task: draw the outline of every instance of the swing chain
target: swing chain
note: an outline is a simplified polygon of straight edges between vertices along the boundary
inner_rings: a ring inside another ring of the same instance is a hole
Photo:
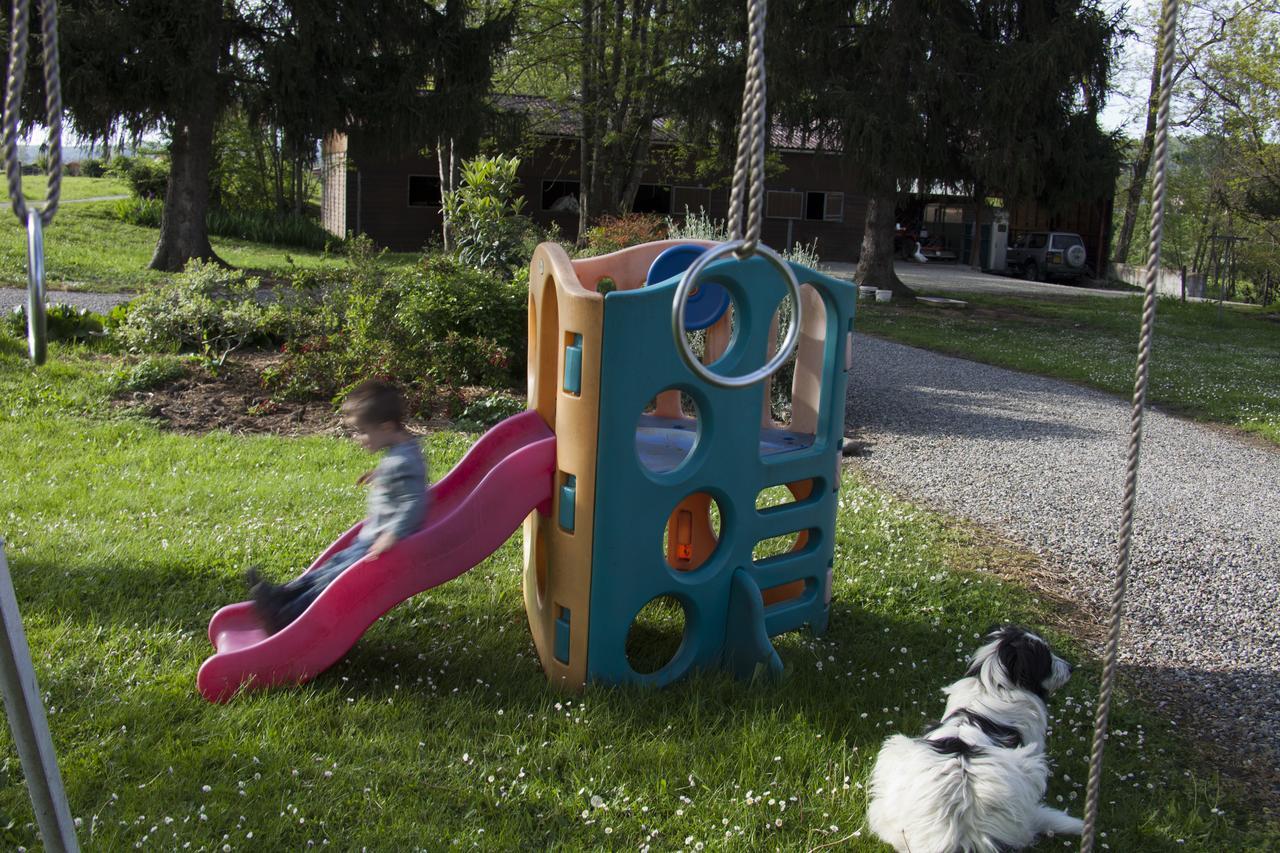
[[[803,313],[799,282],[790,264],[760,241],[763,220],[765,173],[764,169],[767,122],[765,71],[765,39],[767,0],[748,0],[748,36],[745,77],[735,165],[729,205],[729,240],[704,253],[684,272],[673,296],[672,329],[679,355],[690,370],[710,384],[727,389],[743,388],[768,379],[790,360],[798,346]],[[781,274],[787,287],[787,297],[792,301],[793,311],[787,334],[773,358],[760,368],[740,376],[727,376],[712,371],[697,359],[685,334],[686,297],[693,291],[698,278],[710,264],[731,254],[742,262],[755,255],[763,258]]]
[[[48,183],[45,201],[39,208],[28,209],[22,190],[22,166],[18,155],[17,144],[21,119],[21,103],[25,79],[30,29],[30,0],[13,0],[11,20],[11,37],[3,111],[2,147],[12,211],[28,232],[28,298],[27,305],[28,347],[31,358],[37,365],[43,363],[46,357],[47,337],[43,245],[43,228],[52,221],[59,204],[62,172],[62,108],[57,33],[57,0],[37,0],[41,18],[43,50],[42,54],[46,102],[45,124],[48,130]]]
[[[1156,306],[1156,283],[1160,270],[1166,192],[1168,129],[1178,0],[1163,0],[1160,39],[1160,81],[1154,149],[1155,168],[1152,189],[1150,238],[1145,275],[1145,288],[1138,357],[1136,367],[1120,525],[1117,537],[1117,550],[1114,586],[1109,615],[1109,627],[1091,751],[1080,849],[1081,853],[1091,853],[1094,845],[1098,814],[1103,754],[1118,662],[1118,650],[1130,562],[1139,461]]]

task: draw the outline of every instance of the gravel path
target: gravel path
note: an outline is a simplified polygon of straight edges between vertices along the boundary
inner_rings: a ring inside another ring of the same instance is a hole
[[[46,301],[51,304],[62,303],[89,309],[98,313],[105,313],[115,305],[127,301],[134,296],[129,293],[103,293],[48,290],[46,294]],[[23,289],[0,287],[0,310],[7,312],[15,306],[26,306],[27,291]]]
[[[1041,554],[1069,585],[1075,598],[1103,619],[1110,590],[1129,413],[1128,401],[1073,385],[858,336],[850,385],[848,427],[873,446],[862,463],[875,477],[903,493],[1001,531]],[[1239,754],[1240,761],[1272,779],[1273,795],[1280,796],[1276,770],[1280,765],[1280,457],[1280,451],[1148,409],[1145,426],[1134,549],[1122,652],[1126,668],[1156,694],[1177,704],[1184,722]]]

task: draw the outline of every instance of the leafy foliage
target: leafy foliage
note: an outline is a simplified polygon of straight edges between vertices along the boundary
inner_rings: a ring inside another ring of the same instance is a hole
[[[496,392],[474,402],[465,408],[457,424],[458,428],[480,430],[494,426],[501,421],[520,413],[526,409],[526,404],[523,399],[504,392]]]
[[[648,242],[665,239],[668,234],[668,222],[655,214],[628,214],[604,216],[586,234],[586,254],[605,254]]]
[[[458,190],[445,193],[442,201],[444,214],[449,222],[459,260],[482,269],[509,274],[526,261],[528,244],[533,228],[523,213],[524,199],[518,192],[519,182],[517,173],[520,163],[519,158],[500,156],[479,156],[463,162],[461,172],[461,183]]]
[[[124,324],[118,331],[126,346],[137,352],[198,352],[221,365],[228,355],[262,334],[268,315],[267,309],[256,297],[259,280],[214,264],[192,260],[184,271],[156,289],[144,293],[134,299]]]
[[[448,254],[428,255],[420,267],[407,274],[389,269],[367,239],[359,237],[350,243],[348,272],[311,281],[321,300],[311,333],[290,338],[284,345],[285,361],[264,377],[268,386],[287,399],[336,398],[349,386],[370,375],[393,379],[409,390],[410,401],[422,409],[435,389],[473,385],[514,387],[525,372],[527,289],[524,281],[470,267]]]
[[[151,390],[174,381],[186,375],[189,363],[183,358],[172,356],[150,356],[131,364],[123,364],[111,374],[110,380],[114,393]]]
[[[169,175],[169,162],[163,158],[147,156],[133,157],[117,155],[104,170],[107,175],[125,181],[129,185],[134,198],[142,200],[150,200],[161,201],[165,196]]]
[[[104,332],[104,317],[85,309],[62,303],[46,304],[46,327],[48,338],[55,341],[86,340]],[[15,337],[24,337],[27,333],[27,318],[25,306],[15,306],[6,316],[5,329]]]

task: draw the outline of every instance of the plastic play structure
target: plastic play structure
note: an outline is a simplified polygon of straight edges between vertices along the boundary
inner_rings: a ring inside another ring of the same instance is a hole
[[[540,245],[531,262],[529,309],[529,409],[487,432],[449,474],[430,488],[431,511],[423,529],[382,556],[361,560],[324,591],[300,618],[276,635],[267,635],[249,601],[223,607],[210,621],[209,637],[217,652],[201,666],[196,682],[205,699],[224,702],[242,688],[306,682],[340,660],[377,618],[409,597],[457,577],[489,556],[524,522],[524,599],[539,658],[552,683],[574,690],[589,682],[666,684],[694,669],[724,668],[742,676],[782,669],[769,637],[806,626],[819,633],[827,625],[849,341],[856,287],[793,264],[802,299],[789,424],[772,421],[768,378],[740,388],[720,388],[695,374],[678,353],[671,332],[672,298],[683,275],[712,245],[663,241],[574,262],[557,243]],[[787,304],[787,285],[762,257],[714,262],[685,304],[684,329],[705,339],[702,361],[729,377],[774,358],[780,306]],[[636,672],[624,647],[630,626],[646,603],[666,595],[685,611],[685,636],[674,658],[655,672]],[[756,545],[780,537],[794,538],[785,554],[756,559]],[[757,509],[759,493],[781,485],[793,499],[779,506]],[[312,568],[357,536],[358,524],[329,547]],[[615,286],[607,295],[598,291],[605,279]]]

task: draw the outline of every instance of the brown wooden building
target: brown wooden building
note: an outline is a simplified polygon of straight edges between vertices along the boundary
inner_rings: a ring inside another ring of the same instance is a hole
[[[396,251],[418,251],[441,234],[441,185],[434,151],[393,158],[362,155],[356,142],[342,134],[332,134],[322,144],[322,224],[334,235],[365,234],[380,245]],[[861,248],[866,206],[850,159],[809,137],[775,127],[769,145],[784,169],[768,177],[764,242],[778,249],[813,243],[824,261],[856,261]],[[544,228],[555,224],[565,239],[575,239],[578,230],[579,144],[575,111],[536,97],[506,97],[502,110],[527,117],[533,133],[532,153],[522,157],[519,173],[528,216]],[[697,182],[668,170],[675,141],[661,125],[655,125],[652,164],[643,174],[633,210],[680,219],[688,211],[704,211],[717,221],[727,218],[729,195],[727,175],[713,182]],[[1110,251],[1111,200],[1052,214],[1034,205],[1018,205],[1009,211],[1009,232],[1046,228],[1074,231],[1083,236],[1091,265],[1103,270]],[[989,241],[991,225],[974,228],[975,212],[969,199],[930,195],[906,200],[898,212],[904,225],[934,226],[934,231],[945,232],[948,254],[964,259],[974,236]],[[953,229],[922,221],[927,207],[957,211]]]
[[[361,155],[357,142],[343,134],[330,134],[322,147],[322,222],[334,235],[365,234],[380,245],[398,251],[417,251],[441,233],[441,197],[438,165],[433,151],[391,159]],[[854,190],[855,181],[846,159],[785,131],[775,131],[770,147],[785,168],[768,180],[764,242],[779,249],[815,242],[824,260],[854,260],[859,252],[865,214],[865,199]],[[566,239],[575,239],[578,231],[579,141],[567,113],[533,99],[520,99],[547,109],[531,155],[522,157],[519,172],[527,214],[542,227],[557,226]],[[687,211],[703,211],[719,221],[727,218],[729,195],[727,176],[713,185],[675,176],[654,164],[643,174],[633,210],[680,219]],[[656,164],[669,162],[672,140],[656,133],[652,161]]]

